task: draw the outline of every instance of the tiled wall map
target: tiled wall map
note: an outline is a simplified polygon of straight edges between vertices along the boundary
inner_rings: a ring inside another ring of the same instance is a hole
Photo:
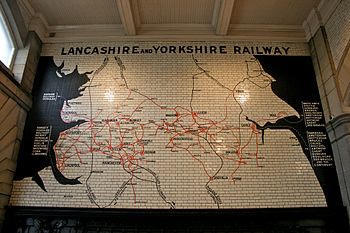
[[[11,199],[11,206],[35,206],[109,208],[195,208],[275,208],[298,207],[327,207],[327,189],[323,186],[322,169],[333,169],[333,159],[324,129],[324,122],[311,62],[306,44],[233,42],[130,42],[126,43],[98,42],[100,43],[52,44],[44,45],[33,93],[34,103],[27,124]]]

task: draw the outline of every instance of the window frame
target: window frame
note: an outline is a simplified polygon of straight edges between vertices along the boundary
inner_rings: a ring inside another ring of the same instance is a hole
[[[0,61],[2,64],[10,70],[12,70],[14,65],[15,59],[18,49],[18,48],[14,34],[7,15],[1,2],[0,3],[0,25],[2,25],[3,24],[5,32],[7,32],[8,35],[6,36],[9,38],[10,42],[13,47],[13,50],[11,56],[10,61],[8,65],[6,63],[5,65],[3,61]]]

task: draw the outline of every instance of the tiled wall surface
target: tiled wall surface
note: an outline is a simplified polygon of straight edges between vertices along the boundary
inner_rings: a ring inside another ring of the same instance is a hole
[[[299,168],[294,175],[306,172],[311,180],[298,180],[300,176],[294,181],[283,178],[290,186],[281,183],[280,178],[273,176],[276,167],[265,168],[264,172],[252,163],[239,171],[246,180],[246,188],[240,179],[235,180],[234,189],[230,189],[231,186],[217,187],[198,192],[199,186],[193,182],[183,182],[190,175],[199,180],[206,176],[197,175],[206,171],[201,166],[193,167],[195,157],[169,158],[170,163],[153,168],[159,173],[170,173],[177,169],[176,164],[187,161],[184,172],[175,176],[166,176],[161,178],[162,191],[159,187],[159,181],[151,173],[151,179],[155,179],[155,186],[137,186],[132,179],[128,183],[128,189],[123,188],[125,183],[113,183],[113,177],[117,175],[124,176],[123,171],[109,170],[102,176],[97,174],[98,168],[92,177],[90,188],[86,185],[76,189],[72,187],[59,185],[48,168],[40,173],[45,179],[49,192],[45,193],[29,178],[16,183],[12,198],[12,205],[37,206],[96,207],[96,203],[102,206],[108,205],[107,201],[93,203],[87,194],[89,190],[103,190],[95,193],[103,200],[115,200],[112,207],[136,207],[166,208],[170,206],[160,204],[159,199],[164,200],[164,191],[176,201],[177,205],[183,208],[193,207],[208,208],[215,207],[215,190],[221,190],[220,202],[235,191],[241,202],[235,202],[235,207],[240,208],[320,206],[325,205],[321,192],[306,160],[295,155],[295,151],[284,148],[282,144],[274,147],[291,155],[290,159],[296,161]],[[344,204],[350,208],[350,170],[349,143],[350,119],[343,102],[348,90],[347,86],[349,82],[347,75],[337,76],[337,72],[342,68],[344,57],[348,50],[350,35],[350,0],[342,0],[324,26],[324,32],[320,29],[309,43],[317,80],[328,131],[332,144]],[[28,46],[18,52],[13,72],[16,79],[21,82],[22,88],[7,79],[4,73],[0,75],[0,223],[4,219],[4,207],[8,204],[12,190],[12,181],[16,166],[17,156],[22,137],[25,118],[31,105],[30,93],[33,85],[36,65],[40,52],[40,44],[34,33],[30,33]],[[131,86],[146,87],[146,92],[167,104],[176,102],[181,104],[187,101],[176,96],[179,82],[169,83],[177,88],[162,89],[158,86],[169,84],[167,80],[157,77],[161,74],[163,78],[181,73],[198,71],[198,67],[187,68],[188,62],[194,62],[190,55],[184,61],[173,54],[166,53],[158,55],[158,60],[148,60],[141,56],[121,56],[126,70],[124,74]],[[63,72],[67,74],[73,71],[77,65],[80,73],[92,71],[102,65],[104,56],[86,56],[61,56],[62,48],[85,46],[104,46],[115,45],[115,43],[89,44],[46,44],[42,55],[55,56],[56,66],[65,61]],[[237,42],[237,46],[247,46],[249,51],[250,47],[269,45],[291,47],[288,55],[309,55],[307,46],[303,44]],[[221,74],[212,66],[208,66],[211,72],[218,75],[223,83],[227,84],[232,80],[221,78],[227,74],[236,74],[240,71],[224,68],[232,64],[229,58],[223,60],[221,55],[213,55],[212,59],[224,65],[219,70],[226,70]],[[277,156],[271,162],[261,158],[260,163],[281,165],[280,172],[284,171],[286,176],[293,177],[296,166],[285,166],[286,160]],[[60,165],[66,165],[65,176],[82,176],[80,169],[71,169],[81,162],[78,157]],[[105,84],[113,87],[107,77],[111,75],[120,75],[120,69],[115,69],[119,63],[109,63],[107,71],[100,76]],[[183,198],[176,190],[172,193],[172,188],[177,187],[179,179],[184,185],[183,189],[202,202]],[[156,197],[147,204],[135,201],[135,192],[145,197],[157,193]],[[91,97],[98,99],[108,98],[113,99],[115,93],[102,91]],[[62,115],[66,121],[80,119],[69,114],[70,106],[66,105]],[[276,132],[272,135],[267,134],[267,137],[293,137],[287,132]],[[314,189],[307,190],[298,186],[297,182],[303,186],[303,182],[315,184]],[[196,59],[206,65],[212,62],[203,55],[197,55]],[[149,47],[155,43],[136,42],[128,44]],[[285,196],[281,199],[270,197],[281,191]],[[275,191],[269,194],[271,190],[270,181],[275,182]],[[263,198],[257,198],[253,194],[257,192],[264,193]],[[125,198],[115,199],[116,195],[126,192]],[[161,110],[153,107],[153,112],[145,117],[153,117],[154,113]],[[144,77],[144,74],[158,72],[157,76]],[[222,92],[216,91],[215,97],[222,98]],[[216,106],[215,98],[207,105]],[[161,157],[155,157],[153,161],[162,161]],[[101,164],[107,164],[103,159],[97,161]],[[308,202],[304,201],[310,196],[314,197]],[[79,168],[86,169],[89,163]],[[88,171],[83,178],[87,181]],[[171,54],[175,62],[168,58]],[[214,111],[212,117],[218,117]],[[208,163],[216,163],[208,159]],[[149,150],[150,156],[154,152]],[[255,171],[249,174],[248,170]],[[182,87],[185,92],[187,87]],[[296,201],[295,196],[300,196]],[[230,47],[231,53],[234,47]],[[256,110],[249,113],[254,114]],[[243,188],[250,191],[245,192]]]
[[[349,130],[349,114],[344,113],[343,98],[347,89],[344,84],[348,84],[347,76],[336,77],[336,73],[341,68],[345,53],[347,53],[350,36],[350,17],[348,13],[350,8],[350,0],[342,0],[324,27],[325,31],[319,30],[309,43],[315,69],[317,82],[332,144],[344,203],[349,209],[350,203],[350,183]],[[16,165],[16,161],[27,111],[30,107],[31,101],[27,94],[31,92],[35,74],[36,63],[40,49],[36,41],[30,46],[18,52],[14,73],[17,80],[22,82],[22,89],[9,81],[2,72],[0,76],[0,202],[0,222],[4,215],[4,208],[8,203],[11,194],[12,180]],[[52,175],[51,170],[44,170],[40,172],[50,191],[46,194],[34,183],[28,178],[16,184],[13,192],[12,205],[35,206],[96,206],[86,194],[88,189],[86,185],[75,191],[72,187],[59,185]],[[150,73],[158,71],[165,77],[171,73],[181,73],[191,59],[186,60],[175,63],[169,59],[168,55],[175,56],[167,53],[159,56],[157,61],[147,61],[143,58],[139,58],[124,56],[122,60],[125,67],[125,75],[133,86],[148,87],[147,92],[154,96],[161,93],[157,98],[172,103],[177,101],[181,103],[186,100],[176,98],[176,89],[160,90],[159,85],[168,84],[164,79],[149,77],[145,78],[138,70],[143,69]],[[260,171],[248,175],[246,181],[258,175],[261,182],[255,186],[248,183],[248,188],[251,192],[237,192],[244,201],[236,203],[238,208],[247,207],[257,208],[262,207],[323,206],[324,202],[321,196],[317,201],[304,202],[306,190],[300,189],[300,200],[288,200],[288,196],[281,200],[267,197],[272,193],[265,193],[264,200],[257,200],[249,196],[257,190],[263,193],[270,180],[275,180],[277,184],[281,184],[277,177],[271,178],[275,167],[271,167],[262,177]],[[72,46],[90,46],[91,44],[78,44],[45,45],[42,55],[55,56],[56,66],[65,61],[63,73],[72,72],[77,64],[80,73],[92,71],[102,64],[104,56],[90,56],[86,59],[80,56],[61,56],[62,47],[68,48]],[[158,193],[156,198],[148,204],[138,202],[138,206],[164,208],[157,200],[162,198],[157,185],[139,190],[133,188],[137,187],[131,179],[126,199],[120,199],[123,207],[135,207],[135,193],[151,194]],[[126,175],[110,169],[111,175],[100,176],[94,175],[92,188],[96,190],[106,190],[98,193],[102,198],[106,194],[110,201],[112,196],[122,192],[124,184],[112,184],[107,182],[117,174]],[[186,188],[188,192],[196,196],[211,192],[202,199],[209,202],[195,203],[192,207],[186,201],[192,202],[184,199],[182,208],[193,207],[210,208],[214,206],[208,205],[215,195],[211,189],[201,193],[194,192],[196,187],[193,182],[188,182]],[[174,177],[161,178],[161,182],[165,190],[169,190],[167,194],[179,199],[176,203],[181,203],[180,194],[169,192],[176,182],[187,178],[187,172]],[[275,43],[274,46],[292,46],[289,55],[309,55],[306,45]],[[171,165],[160,166],[156,172],[172,172],[173,164],[178,164],[177,158],[170,158]],[[298,157],[290,157],[297,160],[300,169],[296,172],[303,173],[303,167],[310,171],[307,161]],[[101,76],[105,78],[109,75],[121,71],[114,68],[119,65],[109,63],[110,67],[106,73]],[[250,47],[265,45],[261,43],[242,42],[237,45]],[[67,176],[81,175],[80,170],[66,169]],[[78,119],[68,114],[69,106],[65,105],[67,111],[63,115],[67,121]],[[188,174],[194,171],[204,171],[191,165],[187,170]],[[271,137],[291,137],[286,131]],[[274,161],[277,165],[286,161],[282,158],[275,157]],[[290,181],[291,186],[285,186],[290,190],[295,191],[297,186]],[[95,94],[94,98],[105,98],[105,92]],[[316,184],[314,189],[310,194],[320,194],[319,188]],[[280,169],[290,174],[294,172],[287,166]],[[199,62],[206,61],[206,57],[202,55],[196,57]],[[98,46],[115,45],[115,43],[92,44]],[[237,180],[234,187],[238,191],[241,181]],[[188,164],[193,163],[193,159],[186,157]],[[258,170],[256,166],[249,165],[251,170]],[[149,48],[147,43],[135,43]],[[220,61],[221,57],[213,56],[214,60]],[[76,163],[72,162],[68,167],[74,168]],[[235,74],[237,70],[224,70]],[[109,92],[109,98],[113,98],[113,92]],[[215,104],[215,102],[208,102],[209,106]],[[165,64],[157,67],[153,64]],[[191,71],[198,71],[195,66]],[[227,185],[220,190],[228,189]],[[231,63],[227,58],[224,62]],[[228,79],[221,80],[230,83]],[[227,190],[228,195],[233,190]],[[224,201],[225,195],[220,196]],[[179,85],[176,81],[172,85]],[[290,197],[296,193],[289,193]],[[218,97],[223,93],[218,92]],[[106,82],[108,86],[112,82]],[[102,201],[102,205],[107,205]],[[263,162],[267,164],[272,162]]]
[[[121,43],[106,42],[102,43],[50,44],[44,45],[42,56],[53,56],[56,67],[52,75],[65,78],[77,68],[80,74],[88,72],[89,82],[77,97],[64,101],[60,117],[67,123],[84,120],[82,124],[62,132],[55,146],[56,162],[61,173],[70,178],[78,176],[82,184],[61,186],[53,176],[50,168],[39,171],[48,192],[43,191],[30,177],[15,182],[10,205],[21,206],[134,208],[249,208],[326,207],[324,195],[312,167],[289,129],[265,131],[265,142],[261,143],[261,135],[247,119],[252,119],[263,125],[268,122],[275,122],[282,117],[299,115],[294,109],[272,92],[270,84],[275,80],[261,68],[261,64],[251,55],[264,53],[263,47],[270,47],[278,55],[309,56],[307,44],[277,43],[227,42],[206,43],[202,42],[127,42]],[[99,52],[116,47],[116,54],[91,54],[95,46]],[[182,53],[181,46],[197,46],[199,52]],[[46,91],[45,101],[54,101],[48,97],[54,93],[54,88]],[[129,46],[129,53],[118,52],[118,47]],[[75,53],[77,47],[87,51],[81,55]],[[205,52],[211,46],[216,47],[216,53]],[[153,53],[140,53],[144,48]],[[139,53],[131,53],[133,46]],[[224,48],[220,54],[220,45]]]
[[[343,113],[343,110],[337,86],[337,80],[335,79],[334,72],[331,62],[332,62],[331,56],[328,51],[326,39],[321,29],[319,29],[313,38],[309,41],[314,66],[320,95],[324,111],[325,119],[327,122],[334,117]]]
[[[349,79],[350,75],[349,70],[349,56],[350,24],[350,17],[348,13],[350,9],[350,1],[346,0],[341,0],[330,17],[325,23],[324,27],[319,29],[312,39],[309,42],[313,59],[319,89],[327,123],[327,130],[330,137],[333,149],[338,176],[344,204],[350,212],[350,178],[349,131]]]
[[[347,49],[349,43],[350,37],[350,17],[349,13],[350,9],[350,0],[342,0],[337,7],[330,18],[325,24],[325,30],[326,30],[329,43],[331,50],[332,55],[336,69],[339,66],[342,58]]]

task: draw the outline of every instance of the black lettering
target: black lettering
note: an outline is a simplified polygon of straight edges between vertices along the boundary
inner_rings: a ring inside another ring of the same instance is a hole
[[[179,46],[179,53],[182,53],[180,52],[185,53],[186,53],[185,50],[185,46]]]
[[[125,54],[129,54],[130,47],[126,46],[123,46],[123,52],[121,53]]]
[[[108,47],[108,54],[115,54],[115,47]]]
[[[210,46],[210,53],[216,53],[216,46]]]
[[[271,54],[272,50],[272,47],[262,47],[263,50],[265,54]]]
[[[66,54],[64,50],[65,50],[64,46],[61,51],[61,55],[67,55],[67,52]]]
[[[107,47],[101,47],[100,55],[101,54],[106,54],[107,52]]]
[[[241,54],[241,47],[239,46],[234,46],[234,54]]]
[[[86,47],[84,50],[84,54],[90,54],[91,53],[90,49],[91,51],[91,47]]]
[[[287,56],[288,54],[288,50],[291,48],[289,47],[285,47],[287,48],[283,47],[282,48],[284,51]]]
[[[77,54],[81,55],[83,52],[83,47],[76,47],[75,55],[79,55]]]
[[[202,50],[202,46],[195,46],[195,53],[202,53],[203,51]]]
[[[68,55],[74,55],[75,53],[74,52],[74,48],[72,47],[71,46],[68,52]]]
[[[166,46],[162,46],[160,49],[161,53],[166,53],[168,50]]]
[[[244,47],[243,50],[243,52],[241,53],[246,54],[244,53],[250,54],[249,48],[248,47]]]
[[[227,54],[226,47],[227,46],[219,46],[219,52],[222,54]]]
[[[98,47],[94,47],[91,53],[92,54],[99,54],[99,52]]]
[[[260,47],[256,47],[256,53],[259,54],[263,54],[262,50],[261,52],[259,48]]]
[[[278,54],[282,55],[282,54],[281,50],[277,47],[275,47],[275,49],[274,54]]]
[[[139,50],[139,46],[133,46],[132,49],[132,53],[135,54],[135,53],[138,54],[139,53],[138,48]]]
[[[186,49],[186,53],[193,53],[193,46],[187,46]]]
[[[159,50],[160,46],[157,47],[153,46],[153,50],[154,48],[156,55],[158,50]]]
[[[169,46],[169,53],[176,53],[176,47],[174,46]]]
[[[152,53],[152,49],[141,49],[141,52],[139,53]]]

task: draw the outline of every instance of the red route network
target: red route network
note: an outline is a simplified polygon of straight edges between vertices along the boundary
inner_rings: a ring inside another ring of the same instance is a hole
[[[112,113],[105,120],[99,120],[102,109],[93,118],[77,115],[73,116],[87,121],[85,123],[60,133],[60,138],[54,147],[57,158],[57,167],[62,172],[66,167],[66,163],[76,156],[81,164],[92,153],[98,153],[114,159],[118,161],[117,166],[122,166],[124,170],[131,175],[131,182],[134,195],[134,199],[136,203],[136,195],[135,186],[132,181],[136,176],[135,172],[141,165],[146,166],[147,160],[143,159],[145,155],[145,147],[147,140],[146,130],[154,132],[154,137],[164,132],[168,137],[168,143],[163,146],[173,152],[184,151],[196,162],[200,165],[209,182],[215,179],[225,164],[229,164],[231,171],[227,175],[229,180],[236,182],[235,174],[241,166],[247,164],[245,154],[254,159],[259,168],[259,145],[261,134],[255,123],[249,122],[248,126],[242,127],[239,123],[237,127],[229,124],[229,106],[232,100],[238,104],[235,89],[224,88],[227,93],[225,100],[225,111],[219,121],[205,117],[202,113],[194,111],[192,107],[177,106],[171,107],[164,106],[155,99],[142,93],[137,90],[129,88],[123,75],[123,69],[125,69],[120,60],[116,59],[120,68],[122,78],[125,82],[124,88],[128,89],[128,94],[123,100],[123,104],[129,106],[128,101],[143,98],[133,109],[130,114],[125,115],[117,111]],[[171,119],[166,118],[159,121],[151,120],[144,122],[137,120],[137,114],[143,111],[150,104],[158,110],[160,114],[168,114]],[[221,166],[214,171],[210,171],[209,166],[202,157],[203,153],[220,160]],[[207,71],[200,67],[194,59],[199,71],[193,78],[199,75],[204,75],[214,80],[219,86],[224,87],[219,81],[210,76]],[[262,119],[255,121],[275,121],[286,116],[287,112],[279,112],[269,119]],[[233,140],[228,143],[219,139],[221,134],[229,134]],[[86,135],[92,135],[91,142],[86,141]],[[231,153],[219,152],[222,147]],[[70,133],[73,131],[80,131],[78,135]],[[242,141],[242,135],[246,136],[246,140]],[[246,153],[247,147],[251,149]],[[252,147],[255,151],[251,152]]]

